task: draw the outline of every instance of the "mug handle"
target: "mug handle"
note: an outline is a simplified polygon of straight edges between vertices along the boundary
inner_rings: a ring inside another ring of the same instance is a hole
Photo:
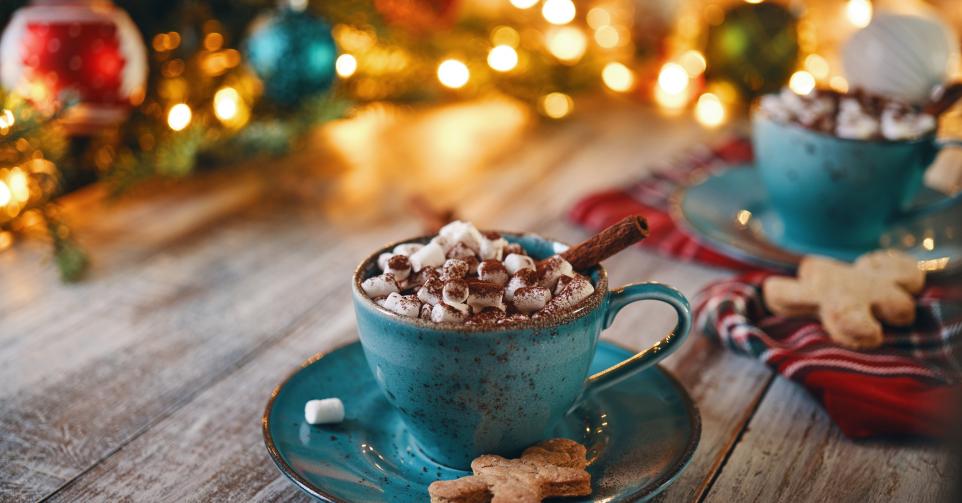
[[[603,327],[605,329],[609,327],[620,310],[628,304],[643,300],[657,300],[668,304],[676,311],[677,323],[672,332],[649,348],[619,363],[588,377],[582,397],[612,385],[653,365],[675,351],[689,334],[691,326],[691,311],[689,302],[685,296],[676,289],[657,282],[649,282],[628,285],[611,292]]]
[[[914,218],[930,214],[947,208],[962,201],[962,190],[960,192],[950,196],[945,196],[933,201],[921,204],[911,206],[899,212],[893,220],[897,221],[909,218]],[[962,148],[962,140],[952,139],[933,142],[934,152],[932,156],[933,161],[941,149],[947,147],[955,147]]]

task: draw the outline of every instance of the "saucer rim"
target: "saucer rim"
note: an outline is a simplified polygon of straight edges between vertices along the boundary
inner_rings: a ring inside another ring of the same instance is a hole
[[[705,244],[710,244],[712,248],[731,258],[742,261],[755,266],[769,268],[780,272],[793,273],[797,268],[802,256],[783,248],[772,242],[764,241],[766,245],[777,248],[777,252],[793,257],[780,260],[774,258],[755,255],[740,247],[716,238],[703,231],[689,219],[684,209],[684,201],[693,189],[702,185],[711,179],[716,178],[737,170],[747,170],[754,169],[754,165],[750,163],[738,163],[719,170],[708,170],[695,174],[673,192],[669,199],[669,215],[683,233],[698,242]]]
[[[360,345],[360,340],[354,340],[325,351],[316,353],[303,362],[295,369],[287,374],[284,378],[272,391],[261,418],[263,438],[271,459],[280,472],[307,494],[326,503],[351,503],[326,492],[301,476],[284,459],[277,448],[270,432],[270,415],[276,399],[282,388],[286,386],[293,377],[325,357],[353,345]],[[624,496],[627,501],[645,501],[658,495],[675,481],[689,466],[700,443],[702,430],[702,422],[700,410],[688,391],[676,377],[659,363],[641,371],[656,370],[669,380],[680,392],[684,408],[689,411],[690,423],[692,434],[678,462],[663,475],[645,486],[653,488],[647,490],[643,487],[640,491]],[[620,351],[633,354],[634,351],[614,342],[599,339],[598,345],[604,344]]]
[[[754,254],[749,250],[705,231],[693,223],[684,209],[684,202],[690,195],[692,191],[713,179],[729,176],[743,170],[758,176],[755,166],[752,162],[735,163],[722,169],[708,169],[689,176],[685,183],[676,189],[669,198],[668,211],[670,217],[682,232],[692,239],[726,256],[753,266],[771,269],[776,272],[792,274],[796,271],[804,255],[827,255],[824,253],[795,251],[759,232],[745,231],[753,236],[754,242],[761,246],[771,248],[770,252],[763,255]],[[923,266],[928,260],[909,253],[918,264],[926,270],[926,275],[933,277],[949,277],[962,271],[962,256],[952,258],[949,264],[939,269],[930,269]],[[738,235],[726,232],[726,236],[738,237]],[[766,197],[764,203],[765,207],[770,208]]]

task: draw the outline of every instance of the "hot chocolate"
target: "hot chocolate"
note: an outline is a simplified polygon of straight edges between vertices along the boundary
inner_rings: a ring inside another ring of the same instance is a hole
[[[427,243],[404,243],[378,257],[379,274],[365,279],[361,284],[362,291],[380,306],[400,316],[425,319],[440,323],[449,322],[472,324],[522,321],[573,308],[594,293],[594,286],[588,277],[579,273],[569,261],[558,255],[539,261],[529,256],[520,245],[510,243],[497,233],[480,231],[470,223],[456,221],[446,225]]]

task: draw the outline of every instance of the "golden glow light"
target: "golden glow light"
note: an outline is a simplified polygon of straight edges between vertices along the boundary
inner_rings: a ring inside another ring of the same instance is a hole
[[[597,30],[602,27],[610,25],[612,21],[610,13],[604,7],[594,7],[590,9],[586,15],[586,21],[589,26]]]
[[[620,42],[620,36],[618,30],[614,27],[610,25],[605,25],[596,29],[594,33],[594,39],[599,46],[603,48],[610,49],[618,46]]]
[[[507,72],[515,68],[518,62],[518,55],[514,48],[508,45],[499,45],[492,48],[489,52],[487,58],[488,65],[493,69],[500,72]]]
[[[615,91],[620,92],[624,92],[630,90],[634,83],[634,76],[631,70],[622,63],[612,62],[604,66],[602,73],[602,79],[606,86]]]
[[[498,26],[491,31],[491,40],[494,45],[507,45],[513,47],[517,47],[520,42],[520,35],[517,30],[509,26]]]
[[[857,27],[866,27],[870,22],[873,15],[873,7],[870,0],[848,0],[845,11],[846,11],[846,15],[850,23]]]
[[[698,122],[704,126],[713,127],[720,125],[725,121],[726,113],[724,106],[719,98],[715,95],[711,93],[704,93],[699,98],[695,107],[695,117]]]
[[[815,79],[812,74],[803,70],[794,72],[789,81],[789,88],[798,95],[808,95],[814,90],[816,83]]]
[[[746,3],[753,4],[759,4],[763,2],[765,0],[745,0]]]
[[[231,87],[225,87],[220,89],[215,93],[213,102],[214,106],[214,110],[216,117],[222,121],[230,121],[238,116],[239,106],[241,98],[237,91]]]
[[[27,175],[22,169],[15,167],[10,172],[8,176],[7,184],[9,187],[9,191],[13,199],[14,200],[20,203],[26,202],[29,198],[29,191]]]
[[[705,71],[707,64],[705,57],[698,50],[688,50],[679,57],[679,63],[690,77],[696,77]]]
[[[510,3],[514,6],[519,9],[527,9],[537,4],[539,0],[510,0]]]
[[[571,0],[545,0],[542,9],[542,15],[549,23],[557,25],[563,25],[571,22],[576,17],[576,8],[574,4]]]
[[[586,35],[579,28],[571,26],[567,26],[549,31],[546,40],[548,49],[551,54],[560,60],[567,63],[574,63],[581,59],[585,52],[587,45]]]
[[[0,180],[0,207],[6,206],[12,199],[12,195],[10,190],[4,181]]]
[[[8,109],[4,109],[0,115],[0,130],[3,130],[4,132],[10,128],[15,124],[15,117],[12,112]]]
[[[343,78],[347,78],[353,75],[357,69],[357,60],[352,54],[342,54],[335,60],[335,70],[338,75]]]
[[[810,54],[805,58],[804,65],[805,69],[813,75],[818,80],[822,80],[827,79],[830,71],[828,62],[821,56],[817,54]]]
[[[192,112],[189,106],[184,103],[179,103],[171,107],[167,115],[167,123],[170,128],[175,131],[180,131],[187,127],[190,123],[192,118]]]
[[[552,92],[541,98],[541,107],[545,115],[554,119],[560,119],[570,114],[573,109],[573,101],[571,97],[566,94],[558,92]]]
[[[440,83],[446,87],[453,89],[457,89],[466,85],[470,78],[470,72],[467,66],[462,62],[456,59],[447,59],[440,63],[437,70],[437,77]]]
[[[13,236],[12,232],[8,231],[0,231],[0,251],[6,250],[12,246],[13,240]]]
[[[843,93],[848,92],[849,88],[849,84],[846,78],[840,75],[839,75],[831,77],[829,83],[830,87],[835,90]]]
[[[686,91],[689,84],[689,77],[687,72],[680,64],[669,62],[663,65],[659,73],[658,80],[658,87],[662,89],[668,94],[680,94]]]

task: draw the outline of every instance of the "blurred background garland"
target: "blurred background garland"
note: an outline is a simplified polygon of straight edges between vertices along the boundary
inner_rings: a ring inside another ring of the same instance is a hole
[[[97,180],[102,181],[116,194],[151,176],[178,177],[238,160],[283,155],[295,147],[311,128],[373,101],[412,103],[466,99],[496,92],[528,104],[547,119],[562,119],[575,112],[575,96],[596,91],[651,100],[667,114],[688,110],[706,127],[718,127],[755,96],[787,84],[798,93],[808,93],[817,83],[843,90],[848,87],[832,54],[842,37],[870,21],[874,3],[868,0],[751,1],[733,0],[356,0],[289,0],[279,5],[271,0],[170,0],[162,2],[91,0],[4,1],[0,8],[0,26],[6,26],[0,54],[0,104],[0,251],[11,246],[16,235],[45,235],[51,242],[64,280],[80,278],[88,261],[56,214],[56,196]],[[79,24],[43,18],[66,5]],[[27,13],[43,19],[39,27],[13,22]],[[83,24],[108,11],[114,18]],[[921,2],[910,2],[916,10],[930,8]],[[893,2],[902,11],[906,2]]]

